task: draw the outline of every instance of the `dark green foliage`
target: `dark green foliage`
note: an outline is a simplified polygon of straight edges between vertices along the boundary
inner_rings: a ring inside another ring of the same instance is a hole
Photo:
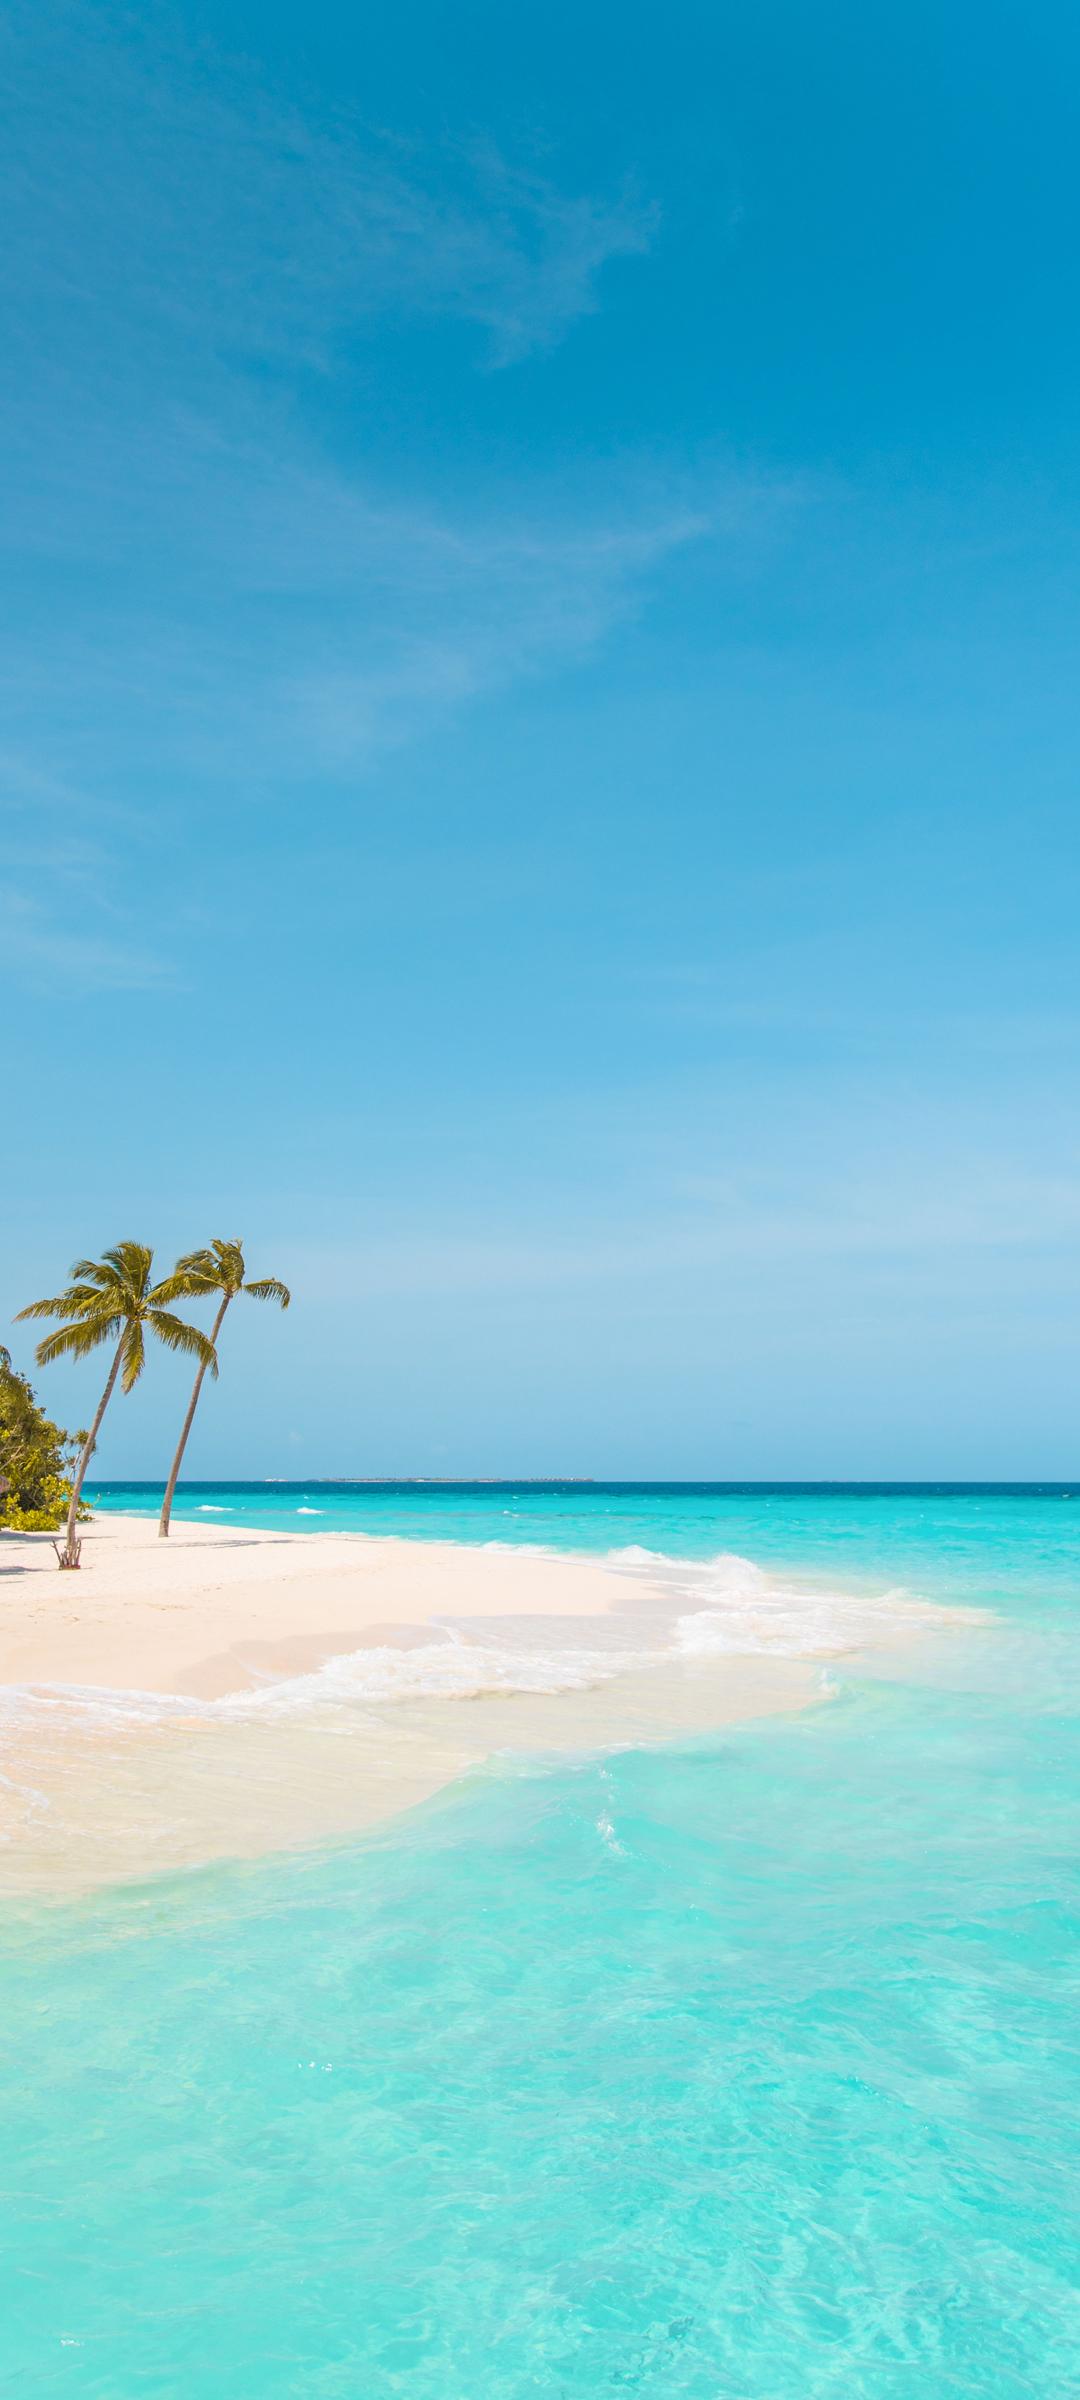
[[[69,1435],[44,1415],[28,1380],[13,1368],[9,1353],[0,1345],[0,1484],[7,1482],[8,1490],[0,1489],[0,1526],[22,1531],[54,1531],[62,1525],[69,1504],[75,1463],[86,1434]]]

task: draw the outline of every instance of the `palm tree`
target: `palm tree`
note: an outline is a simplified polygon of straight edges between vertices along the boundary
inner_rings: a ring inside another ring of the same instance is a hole
[[[80,1260],[71,1267],[72,1284],[59,1296],[35,1302],[18,1313],[21,1319],[57,1317],[68,1320],[37,1345],[37,1363],[42,1366],[64,1355],[82,1358],[107,1341],[116,1340],[116,1348],[105,1388],[78,1461],[69,1505],[64,1548],[57,1553],[61,1567],[78,1567],[80,1546],[74,1538],[82,1486],[104,1416],[119,1375],[124,1393],[132,1391],[145,1364],[145,1332],[148,1327],[169,1349],[198,1356],[201,1374],[207,1366],[217,1373],[213,1344],[199,1329],[172,1313],[169,1303],[188,1294],[189,1286],[180,1265],[167,1279],[152,1285],[153,1251],[145,1245],[127,1240],[106,1251],[101,1261]]]
[[[209,1248],[188,1255],[178,1261],[177,1274],[183,1277],[185,1293],[215,1295],[219,1301],[210,1339],[216,1360],[216,1348],[227,1310],[240,1291],[259,1300],[276,1300],[284,1310],[289,1306],[291,1294],[283,1282],[271,1277],[247,1281],[242,1242],[214,1239]],[[165,1492],[159,1524],[159,1536],[168,1537],[172,1503],[183,1457],[198,1405],[207,1361],[201,1361],[197,1371],[194,1386]]]

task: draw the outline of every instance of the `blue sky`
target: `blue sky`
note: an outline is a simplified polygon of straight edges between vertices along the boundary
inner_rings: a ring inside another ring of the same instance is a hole
[[[1080,1201],[1077,630],[1080,530],[1077,88],[1080,23],[1065,7],[697,7],[345,7],[228,0],[173,9],[9,0],[0,29],[13,138],[5,142],[0,950],[10,1147],[1,1314],[62,1282],[70,1258],[131,1234],[173,1254],[219,1232],[295,1287],[289,1318],[240,1312],[188,1458],[194,1474],[1062,1475],[1077,1466]],[[155,1474],[168,1455],[183,1378],[158,1360],[106,1429],[101,1472]],[[45,1380],[56,1411],[84,1422],[98,1377],[86,1368]]]

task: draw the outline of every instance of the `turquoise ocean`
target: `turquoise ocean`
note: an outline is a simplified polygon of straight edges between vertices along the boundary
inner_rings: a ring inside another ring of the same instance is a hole
[[[2,2388],[34,2400],[293,2400],[567,2400],[576,2395],[700,2400],[1061,2400],[1080,2393],[1080,1740],[1080,1487],[364,1486],[188,1485],[177,1512],[209,1522],[384,1533],[706,1562],[733,1554],[817,1588],[905,1594],[972,1612],[969,1624],[876,1672],[838,1655],[823,1706],[671,1744],[552,1760],[503,1756],[362,1841],[7,1910],[0,1941]],[[100,1507],[153,1510],[149,1487],[110,1485]]]

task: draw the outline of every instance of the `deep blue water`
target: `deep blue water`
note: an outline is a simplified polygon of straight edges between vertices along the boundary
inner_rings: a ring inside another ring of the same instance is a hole
[[[994,1616],[896,1680],[843,1670],[830,1707],[656,1752],[486,1769],[382,1836],[323,1856],[214,1871],[9,1920],[3,1939],[0,2021],[8,2219],[1,2309],[13,2392],[113,2400],[178,2393],[188,2400],[543,2400],[636,2393],[664,2400],[1015,2400],[1080,2393],[1080,2209],[1075,2132],[1080,2116],[1080,1509],[1059,1491],[968,1491],[477,1490],[230,1486],[215,1503],[260,1524],[326,1502],[322,1524],[708,1556],[718,1550],[990,1607]]]

